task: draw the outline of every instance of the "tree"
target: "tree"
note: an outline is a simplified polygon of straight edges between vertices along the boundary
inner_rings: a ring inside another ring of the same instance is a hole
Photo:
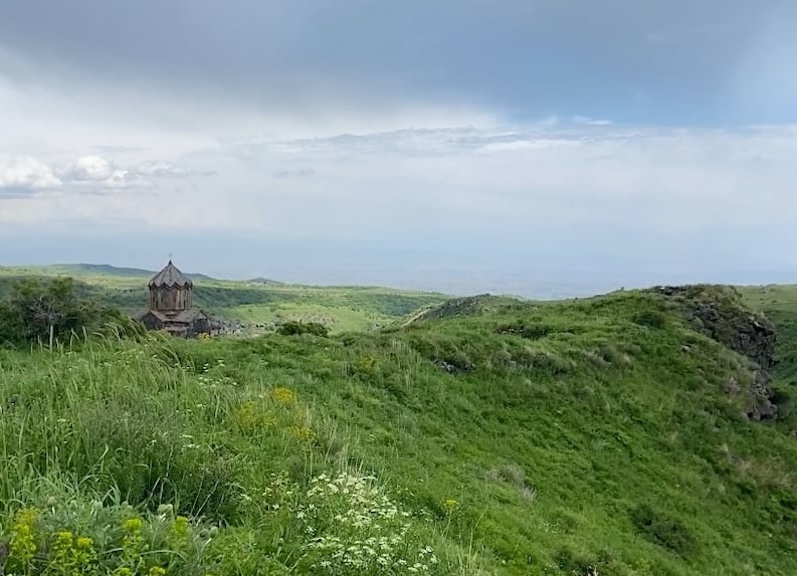
[[[92,300],[78,296],[74,281],[70,278],[55,278],[45,282],[35,279],[28,279],[14,283],[5,301],[0,301],[0,342],[17,344],[34,341],[47,341],[51,347],[58,336],[93,328],[99,325],[106,319],[115,319],[120,315],[113,310],[104,308]]]

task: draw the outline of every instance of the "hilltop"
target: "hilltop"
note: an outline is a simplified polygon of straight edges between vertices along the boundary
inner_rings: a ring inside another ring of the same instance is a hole
[[[185,341],[148,335],[138,340],[89,342],[72,351],[0,352],[0,405],[6,406],[0,423],[8,465],[0,480],[0,498],[7,518],[25,504],[44,516],[35,527],[41,538],[63,528],[90,536],[97,547],[109,550],[138,529],[158,547],[189,546],[192,563],[165,553],[141,557],[176,574],[382,574],[388,564],[397,573],[529,575],[704,575],[791,574],[797,558],[797,447],[793,414],[794,384],[782,380],[783,349],[772,322],[749,307],[746,292],[724,287],[698,286],[619,292],[579,301],[539,303],[482,296],[441,302],[382,331],[324,336],[271,334],[248,340]],[[179,523],[185,538],[176,544],[168,535]],[[35,525],[24,515],[5,527]]]

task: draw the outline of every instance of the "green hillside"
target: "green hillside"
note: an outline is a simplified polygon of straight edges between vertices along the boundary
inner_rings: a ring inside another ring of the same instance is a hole
[[[785,285],[775,285],[773,286],[745,287],[738,289],[748,305],[764,314],[776,324],[780,346],[778,352],[778,364],[775,371],[779,378],[797,386],[797,286]]]
[[[217,280],[201,274],[190,274],[194,285],[194,305],[203,308],[216,318],[249,325],[248,334],[262,332],[267,325],[293,320],[321,322],[334,332],[370,330],[387,325],[422,307],[442,303],[446,297],[440,294],[398,290],[378,287],[335,287],[291,285],[262,279],[247,281]],[[0,298],[8,290],[12,282],[21,278],[44,278],[67,276],[74,278],[81,295],[87,295],[131,313],[147,306],[148,299],[147,282],[155,272],[130,268],[118,268],[106,265],[79,264],[35,267],[0,267]]]
[[[792,387],[776,374],[777,394],[768,378],[775,342],[771,324],[748,310],[734,291],[716,286],[620,293],[585,300],[542,304],[486,297],[456,300],[373,334],[345,333],[329,337],[268,335],[246,340],[185,341],[149,335],[140,340],[89,342],[69,351],[0,352],[0,426],[4,465],[0,480],[0,538],[9,544],[5,573],[63,573],[170,574],[292,574],[701,575],[792,575],[797,564],[797,447],[789,414]]]

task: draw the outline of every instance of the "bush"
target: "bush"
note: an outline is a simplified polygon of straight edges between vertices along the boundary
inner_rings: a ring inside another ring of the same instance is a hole
[[[553,331],[551,327],[543,324],[531,324],[520,323],[516,324],[507,324],[499,326],[494,330],[495,333],[505,335],[516,335],[529,340],[538,340],[547,336]]]
[[[315,322],[309,322],[289,321],[280,325],[277,329],[277,333],[285,336],[294,335],[309,334],[321,337],[327,337],[329,333],[329,329],[322,324]]]
[[[99,328],[108,321],[113,321],[125,331],[131,330],[129,324],[118,311],[112,308],[107,308],[92,300],[79,295],[74,282],[71,278],[55,278],[45,282],[35,279],[28,279],[14,283],[3,301],[0,301],[0,343],[19,345],[36,341],[54,343],[59,339],[74,333],[79,334],[85,330],[92,331]]]
[[[694,537],[687,527],[679,521],[653,509],[647,505],[640,505],[630,511],[630,518],[638,533],[648,540],[671,551],[684,557],[690,557],[696,552],[697,543]]]
[[[658,310],[645,310],[645,311],[638,313],[634,319],[634,323],[656,329],[661,329],[665,327],[667,322],[667,318],[666,314]]]

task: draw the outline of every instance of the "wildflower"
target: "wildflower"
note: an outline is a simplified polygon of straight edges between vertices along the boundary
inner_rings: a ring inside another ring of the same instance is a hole
[[[9,556],[18,560],[23,564],[27,564],[31,562],[37,550],[35,531],[35,524],[39,517],[39,513],[36,509],[30,508],[24,508],[17,512],[11,527],[11,540],[9,548]]]
[[[128,533],[123,537],[122,546],[123,563],[129,565],[134,562],[145,546],[144,539],[141,533],[143,522],[141,518],[137,517],[131,517],[123,522],[122,527]]]
[[[312,440],[314,436],[314,432],[310,428],[299,426],[292,426],[292,435],[298,440],[304,442]]]
[[[295,399],[295,395],[291,389],[284,387],[276,387],[272,392],[272,397],[280,403],[285,404],[291,403]]]
[[[141,518],[133,517],[128,519],[123,522],[123,528],[127,531],[133,533],[138,532],[142,528],[143,522]]]
[[[64,567],[66,567],[71,564],[73,534],[69,531],[58,531],[55,536],[55,542],[54,546],[55,556],[55,563]]]
[[[248,426],[252,424],[255,418],[255,413],[256,407],[254,402],[250,401],[246,402],[240,406],[236,413],[236,418],[241,426]]]
[[[159,566],[152,566],[148,572],[148,576],[165,576],[166,572],[167,571],[163,568]]]
[[[173,546],[178,546],[186,540],[188,536],[189,526],[189,522],[187,518],[183,516],[177,516],[174,520],[170,529],[170,540]]]
[[[452,498],[449,498],[444,501],[444,506],[448,511],[452,511],[454,509],[458,506],[458,501]]]

